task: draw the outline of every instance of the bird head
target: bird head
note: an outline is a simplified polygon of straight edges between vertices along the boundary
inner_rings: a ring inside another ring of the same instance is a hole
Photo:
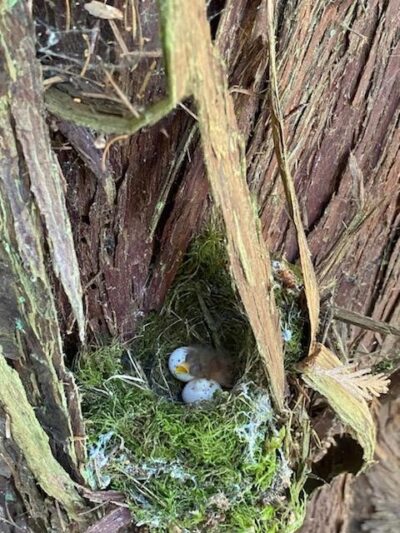
[[[187,356],[190,350],[190,347],[180,347],[173,351],[170,355],[168,363],[169,369],[172,374],[179,380],[185,382],[192,380],[195,377],[190,373],[191,367],[190,363],[187,360]]]

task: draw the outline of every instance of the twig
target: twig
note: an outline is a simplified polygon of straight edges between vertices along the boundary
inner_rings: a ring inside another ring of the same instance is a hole
[[[283,114],[281,106],[276,59],[274,5],[273,0],[268,0],[266,5],[268,21],[266,31],[268,39],[269,65],[269,94],[272,130],[275,152],[289,210],[289,214],[294,224],[299,248],[300,260],[303,276],[308,311],[310,323],[310,350],[315,342],[319,321],[320,304],[319,289],[302,220],[301,213],[289,164],[289,155],[285,138]]]
[[[125,5],[124,16],[124,27],[126,31],[132,30],[131,31],[133,41],[135,41],[137,32],[137,17],[136,4],[135,0],[129,0],[129,2]],[[129,27],[128,20],[128,5],[129,3],[131,15],[131,24]]]
[[[331,326],[332,336],[334,337],[336,349],[339,351],[341,361],[345,363],[348,359],[347,355],[341,335],[339,333],[335,323],[333,322]]]
[[[365,316],[360,313],[353,311],[347,310],[341,307],[333,306],[333,314],[334,318],[343,322],[353,325],[358,326],[364,329],[377,332],[384,334],[390,334],[400,336],[400,329],[392,325],[385,322],[376,320]]]
[[[98,21],[90,34],[90,40],[87,34],[82,34],[82,37],[87,45],[86,55],[86,59],[81,71],[80,74],[81,77],[85,76],[87,70],[89,65],[96,46],[97,39],[99,35],[99,30],[100,32]]]
[[[126,135],[119,135],[109,140],[106,145],[103,152],[101,164],[102,166],[102,170],[105,171],[107,167],[106,162],[107,157],[110,149],[112,145],[116,142],[120,140],[125,140],[130,136]]]
[[[59,503],[56,499],[55,502],[55,504],[61,528],[64,533],[66,531],[66,527],[61,511]]]
[[[19,526],[13,521],[7,519],[1,516],[0,517],[0,522],[7,524],[18,530],[22,531],[26,531],[25,528],[23,528]]]
[[[110,25],[116,40],[118,43],[121,49],[123,57],[129,54],[129,51],[123,38],[114,20],[110,20],[108,21]]]
[[[320,285],[327,285],[330,280],[329,280],[328,276],[334,267],[344,258],[353,239],[358,233],[365,223],[375,211],[378,205],[367,205],[363,208],[365,209],[358,210],[340,236],[328,254],[320,264],[318,265],[317,274]]]
[[[163,56],[162,51],[161,49],[157,49],[155,50],[149,50],[145,51],[137,50],[133,50],[129,52],[126,55],[130,57],[133,56],[137,56],[140,58],[160,58]]]
[[[176,179],[176,178],[187,156],[190,161],[190,157],[188,154],[190,146],[198,130],[197,124],[193,124],[191,128],[184,135],[181,139],[176,152],[176,158],[172,161],[171,166],[165,179],[164,180],[160,194],[159,199],[150,223],[150,238],[153,239],[160,220],[161,214],[163,211],[172,186]]]
[[[205,321],[209,330],[216,349],[222,349],[222,344],[219,337],[218,332],[218,328],[210,312],[201,295],[199,290],[197,290],[197,296],[199,303],[204,316]]]
[[[155,68],[157,64],[158,63],[154,60],[147,71],[145,77],[141,86],[137,94],[137,98],[141,100],[143,97],[151,77]]]
[[[70,31],[71,25],[71,11],[70,4],[69,0],[65,0],[65,31],[68,32]]]
[[[353,33],[359,37],[367,44],[368,42],[368,40],[366,36],[355,30],[346,24],[342,22],[341,26],[346,30],[352,33]]]
[[[82,97],[97,99],[102,100],[107,100],[116,103],[120,104],[121,102],[120,98],[116,97],[117,96],[108,95],[104,93],[85,92],[81,92],[80,95]]]
[[[120,88],[115,81],[110,73],[105,69],[104,68],[104,72],[108,80],[120,98],[121,100],[129,110],[135,118],[139,118],[139,114],[123,91]]]
[[[188,114],[195,120],[198,121],[198,118],[196,114],[192,111],[184,104],[181,101],[178,105]]]

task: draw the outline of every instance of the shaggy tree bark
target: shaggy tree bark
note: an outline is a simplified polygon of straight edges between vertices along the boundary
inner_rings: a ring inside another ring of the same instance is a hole
[[[392,533],[398,529],[399,517],[398,501],[399,495],[398,481],[400,474],[400,432],[400,372],[398,371],[392,375],[392,383],[389,393],[382,398],[381,405],[376,405],[376,415],[378,430],[378,443],[376,453],[376,463],[364,473],[357,477],[350,474],[340,474],[332,483],[317,490],[310,501],[306,520],[303,526],[299,531],[303,533],[316,533],[322,530],[327,533],[356,533],[360,531],[386,533]]]
[[[312,7],[303,1],[280,4],[278,33],[280,89],[282,93],[292,165],[314,259],[324,283],[336,279],[337,304],[386,321],[396,321],[399,291],[396,281],[398,270],[398,160],[399,55],[396,35],[397,1],[373,1],[365,5],[348,0],[335,3],[320,1]],[[102,187],[101,152],[93,149],[88,133],[61,122],[57,124],[70,142],[91,165],[84,176],[71,151],[62,152],[76,243],[86,287],[86,296],[93,332],[131,335],[138,317],[161,304],[189,241],[198,229],[208,205],[208,190],[197,133],[192,133],[193,121],[184,110],[178,110],[159,124],[111,147],[108,170],[112,174],[116,187],[115,205],[109,206]],[[272,249],[295,261],[297,254],[296,240],[287,215],[282,187],[278,178],[264,89],[267,83],[266,21],[262,2],[228,2],[218,27],[217,42],[228,65],[239,125],[247,141],[248,181],[258,200],[265,239]],[[145,50],[158,49],[158,37],[154,2],[140,4],[142,33],[148,37]],[[155,69],[145,99],[153,100],[164,85],[163,72]],[[135,103],[142,80],[140,73],[122,87]],[[364,338],[366,348],[379,345],[384,340],[368,333]],[[361,341],[360,329],[351,328],[351,339]],[[133,281],[127,294],[126,276]]]
[[[85,458],[84,434],[77,391],[72,377],[64,366],[64,357],[55,301],[46,264],[51,262],[80,325],[83,339],[83,315],[79,276],[68,215],[65,206],[62,178],[50,145],[49,131],[45,121],[40,66],[36,60],[34,27],[26,5],[4,5],[0,7],[1,64],[0,123],[0,226],[1,230],[0,267],[2,278],[0,293],[1,318],[0,375],[0,447],[2,484],[2,526],[12,528],[14,523],[42,531],[61,530],[71,523],[79,523],[79,514],[87,508],[74,482],[82,480],[79,468]],[[23,504],[25,512],[19,513]]]
[[[68,350],[77,351],[82,325],[73,249],[68,249],[69,224],[61,192],[64,185],[90,335],[131,337],[139,320],[151,310],[159,309],[192,237],[198,232],[211,206],[197,126],[188,102],[153,127],[108,145],[96,132],[50,116],[52,143],[65,179],[65,185],[54,165],[44,115],[41,75],[35,57],[35,40],[28,5],[6,1],[0,8],[0,88],[1,168],[0,183],[2,247],[0,251],[0,343],[8,362],[0,378],[0,521],[40,531],[63,530],[87,506],[70,479],[80,482],[79,466],[83,458],[81,419],[73,381],[64,368],[60,327]],[[335,280],[335,304],[396,325],[399,318],[399,206],[400,86],[399,4],[397,0],[291,2],[277,1],[278,70],[292,169],[315,265],[323,286]],[[140,108],[163,97],[166,88],[160,49],[158,9],[154,0],[134,2],[136,16],[117,32],[122,41],[107,44],[116,37],[111,24],[91,18],[81,5],[60,0],[50,3],[34,1],[34,15],[37,19],[37,46],[48,85],[62,82],[72,94],[93,93],[96,82],[115,103],[116,93],[101,68],[91,70],[96,54],[123,67],[116,76],[119,88],[134,108]],[[227,66],[238,124],[246,142],[248,183],[258,203],[264,239],[273,251],[296,261],[298,251],[273,153],[270,114],[265,91],[269,87],[265,0],[214,0],[209,8],[216,41]],[[352,326],[343,332],[344,343],[357,354],[374,362],[393,354],[399,344],[395,337],[369,333]],[[33,438],[10,436],[18,434],[18,409],[25,407],[32,422]],[[58,240],[50,206],[65,218],[59,228],[64,238]],[[61,268],[57,253],[66,242],[67,272]],[[35,457],[29,445],[40,441],[42,457]],[[43,458],[49,472],[57,473],[57,486],[45,475]],[[61,279],[59,283],[48,268],[51,263]],[[113,511],[126,524],[126,511]],[[15,384],[14,403],[6,387]],[[43,189],[51,199],[43,203]],[[77,64],[80,78],[70,67]]]

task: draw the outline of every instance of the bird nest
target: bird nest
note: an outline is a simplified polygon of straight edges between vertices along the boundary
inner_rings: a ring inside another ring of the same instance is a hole
[[[117,343],[102,347],[82,356],[78,375],[83,395],[83,406],[90,446],[86,473],[87,479],[93,488],[115,488],[124,493],[137,523],[154,530],[166,531],[174,526],[185,531],[294,531],[301,523],[304,506],[299,497],[299,489],[284,451],[288,428],[279,425],[272,410],[264,374],[252,332],[230,277],[223,233],[213,224],[193,243],[161,312],[147,317],[134,341],[128,345]],[[220,392],[213,401],[191,406],[183,404],[180,399],[182,385],[169,374],[167,362],[169,354],[177,347],[198,342],[224,347],[237,362],[237,382],[232,390]],[[286,289],[277,278],[276,297],[281,309],[281,324],[288,370],[303,354],[304,324],[295,289]],[[275,265],[277,272],[282,270],[280,263]]]

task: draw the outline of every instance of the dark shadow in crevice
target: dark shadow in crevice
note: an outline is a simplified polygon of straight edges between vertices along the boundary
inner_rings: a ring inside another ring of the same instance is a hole
[[[321,460],[313,464],[309,478],[306,482],[304,489],[307,494],[311,494],[316,488],[332,481],[338,475],[345,472],[356,474],[361,470],[363,463],[363,449],[349,434],[335,436],[335,444],[331,446]]]

